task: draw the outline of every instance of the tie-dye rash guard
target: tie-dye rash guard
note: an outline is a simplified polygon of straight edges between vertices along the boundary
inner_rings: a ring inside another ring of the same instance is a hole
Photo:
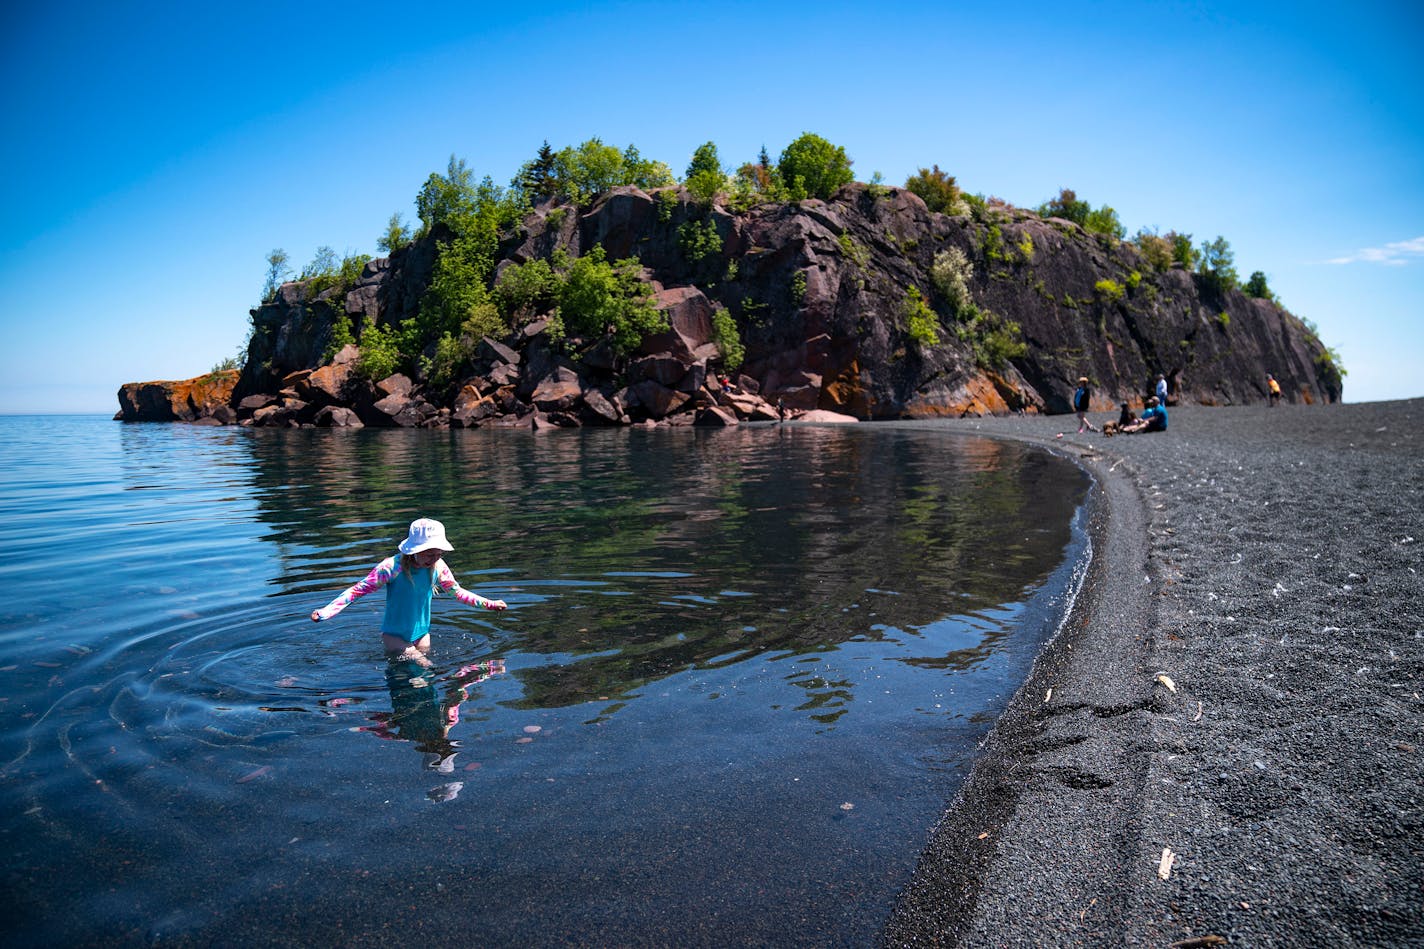
[[[387,588],[387,603],[382,625],[383,632],[415,642],[429,631],[429,603],[437,588],[468,605],[490,608],[491,600],[461,587],[443,560],[438,560],[430,570],[413,569],[408,583],[391,585],[403,572],[401,556],[396,555],[383,560],[364,578],[316,613],[321,620],[332,618],[357,599],[383,588]]]

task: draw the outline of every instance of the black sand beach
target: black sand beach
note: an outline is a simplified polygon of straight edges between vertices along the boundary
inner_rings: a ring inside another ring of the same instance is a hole
[[[1099,483],[1091,519],[1095,556],[1074,611],[992,734],[965,788],[940,823],[883,937],[888,946],[1424,946],[1424,831],[1421,809],[1424,764],[1424,400],[1351,405],[1175,409],[1168,433],[1131,436],[1078,435],[1072,416],[955,420],[935,426],[1037,442],[1079,457]]]

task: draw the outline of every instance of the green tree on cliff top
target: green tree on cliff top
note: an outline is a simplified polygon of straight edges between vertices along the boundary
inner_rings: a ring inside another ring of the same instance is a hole
[[[1219,235],[1215,240],[1203,242],[1200,247],[1199,272],[1206,280],[1208,285],[1219,292],[1237,287],[1239,278],[1234,265],[1234,255],[1227,240]]]
[[[561,193],[561,184],[559,180],[555,153],[545,138],[535,158],[524,164],[516,175],[511,185],[524,193],[531,205],[557,196]]]
[[[639,151],[634,145],[630,144],[623,153],[624,175],[626,180],[622,183],[635,186],[645,191],[674,185],[676,180],[669,166],[660,161],[642,158]]]
[[[262,294],[262,303],[273,301],[284,279],[291,271],[289,264],[290,258],[286,251],[280,248],[274,248],[267,256],[268,268]]]
[[[684,182],[688,190],[701,202],[709,204],[726,185],[726,176],[723,170],[715,143],[708,141],[697,148],[687,169]]]
[[[376,243],[378,250],[389,255],[406,246],[410,243],[412,235],[400,211],[392,214],[387,224],[386,230],[378,239]]]
[[[833,145],[822,137],[809,132],[804,133],[789,145],[780,155],[778,166],[782,179],[795,194],[802,191],[807,197],[828,198],[840,187],[852,181],[851,162],[843,147]]]
[[[1126,236],[1126,229],[1121,223],[1115,210],[1106,204],[1095,210],[1088,201],[1080,200],[1073,189],[1062,188],[1058,196],[1038,206],[1036,213],[1043,217],[1055,217],[1071,221],[1081,226],[1090,233],[1104,234],[1120,240]]]
[[[561,198],[579,204],[587,204],[600,194],[618,186],[631,185],[647,190],[676,184],[671,169],[663,162],[643,158],[636,146],[629,145],[623,152],[595,137],[575,147],[565,147],[554,153],[545,140],[536,158],[524,164],[511,182],[511,191],[530,204],[550,198]]]
[[[1243,288],[1246,294],[1254,298],[1275,301],[1275,296],[1269,287],[1266,275],[1261,271],[1257,270],[1252,273]]]
[[[458,222],[474,213],[474,195],[473,174],[464,161],[452,154],[448,162],[446,174],[431,173],[416,199],[417,213],[422,223],[421,236],[427,235],[439,224],[444,224],[459,232]]]

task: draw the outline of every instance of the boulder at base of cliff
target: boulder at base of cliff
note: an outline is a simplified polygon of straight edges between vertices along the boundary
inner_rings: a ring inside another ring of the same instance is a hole
[[[326,406],[318,411],[313,420],[314,424],[319,427],[344,428],[358,428],[365,427],[355,412],[349,408],[338,406]]]
[[[702,291],[692,286],[681,286],[657,292],[654,297],[654,305],[668,321],[669,329],[665,332],[649,336],[643,340],[639,351],[644,354],[668,353],[682,362],[692,362],[696,357],[697,350],[712,341],[712,322],[713,306]]]
[[[739,424],[738,420],[733,412],[725,408],[714,406],[697,411],[693,425],[697,427],[730,427]]]
[[[729,393],[718,392],[713,395],[718,405],[732,410],[738,419],[754,421],[773,421],[779,418],[776,408],[757,395],[733,392]]]
[[[238,370],[224,370],[185,380],[126,383],[116,393],[121,408],[113,418],[127,422],[144,421],[179,421],[192,422],[202,418],[216,418],[220,424],[229,424],[226,413],[216,414],[219,408],[228,406],[239,375]]]

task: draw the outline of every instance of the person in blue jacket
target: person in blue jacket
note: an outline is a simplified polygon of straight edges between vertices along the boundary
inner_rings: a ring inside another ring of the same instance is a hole
[[[1091,395],[1088,377],[1080,377],[1078,387],[1074,392],[1072,398],[1073,409],[1077,417],[1079,424],[1078,434],[1081,434],[1085,429],[1095,432],[1101,431],[1086,417],[1090,407]]]
[[[1158,399],[1154,397],[1148,400],[1147,406],[1138,420],[1121,430],[1125,433],[1137,433],[1161,431],[1167,431],[1168,419],[1165,407],[1160,404]]]

